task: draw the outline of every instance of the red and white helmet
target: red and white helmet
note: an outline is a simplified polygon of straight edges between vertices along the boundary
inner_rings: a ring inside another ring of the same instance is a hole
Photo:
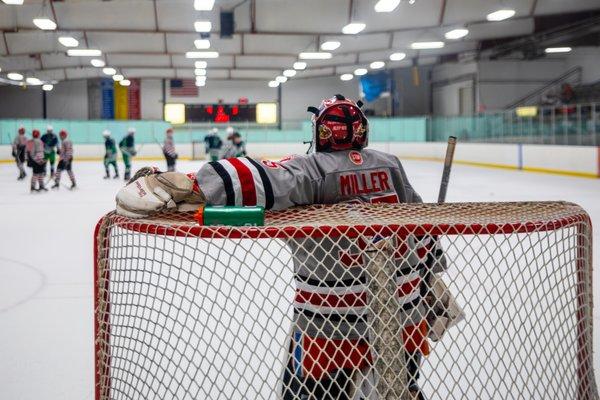
[[[68,135],[66,129],[65,131],[64,129],[59,132],[59,135],[61,139],[65,139]]]
[[[35,138],[39,138],[40,136],[40,131],[36,129],[35,128],[32,132],[32,137]]]
[[[26,132],[24,127],[22,126],[20,126],[18,130],[18,132],[20,135],[24,135],[25,133]]]
[[[343,96],[338,94],[331,98],[323,100],[318,108],[314,107],[308,107],[308,111],[313,113],[312,119],[313,127],[313,141],[316,152],[328,152],[354,149],[359,150],[367,146],[368,140],[368,121],[360,108],[363,102],[355,102],[347,99]]]

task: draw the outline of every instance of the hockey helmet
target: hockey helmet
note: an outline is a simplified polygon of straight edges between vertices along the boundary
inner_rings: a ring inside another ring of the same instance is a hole
[[[20,126],[18,130],[18,133],[22,135],[26,133],[24,132],[26,132],[24,127],[22,126]]]
[[[136,131],[137,130],[133,127],[129,127],[127,132],[129,133],[127,134],[134,134]]]
[[[62,139],[65,139],[68,135],[66,130],[62,129],[59,133],[59,137]]]
[[[108,130],[104,130],[102,133],[102,136],[105,137],[105,138],[110,136],[111,134],[112,133]]]
[[[47,125],[46,129],[48,133],[49,132],[53,132],[53,126],[51,125]]]
[[[210,131],[210,133],[215,135],[218,134],[218,128],[212,128]]]
[[[368,122],[364,114],[360,108],[362,105],[362,101],[354,102],[337,93],[333,98],[323,100],[319,107],[308,107],[308,111],[313,113],[312,119],[313,129],[313,143],[317,152],[328,152],[354,149],[358,150],[367,146],[368,140]]]
[[[166,131],[167,136],[172,136],[173,134],[173,130],[172,128],[168,128]]]
[[[32,137],[35,138],[39,138],[40,136],[40,131],[36,129],[35,128],[32,132]]]
[[[228,126],[226,129],[226,133],[229,135],[233,134],[235,131],[233,127],[232,126]]]

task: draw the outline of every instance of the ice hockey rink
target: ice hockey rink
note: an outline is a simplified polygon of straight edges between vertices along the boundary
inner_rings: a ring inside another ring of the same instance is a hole
[[[74,167],[79,186],[74,192],[64,188],[44,194],[30,195],[28,183],[16,181],[17,169],[11,164],[0,164],[0,219],[3,233],[0,247],[0,341],[3,345],[0,360],[0,398],[14,400],[92,399],[94,395],[93,301],[92,246],[94,225],[101,215],[114,208],[114,195],[124,182],[120,180],[102,180],[103,168],[99,162],[77,162]],[[580,204],[590,215],[594,224],[600,222],[600,180],[456,165],[451,174],[448,202],[543,200],[565,200]],[[442,166],[439,162],[405,160],[404,165],[411,182],[427,203],[436,200]],[[594,309],[594,340],[596,379],[600,379],[600,310]],[[184,161],[177,166],[180,171],[196,171],[202,162]],[[594,287],[600,286],[600,265],[595,257]],[[593,243],[598,246],[600,235],[596,229]],[[600,291],[595,291],[595,304],[600,304]],[[133,169],[148,163],[136,162]]]

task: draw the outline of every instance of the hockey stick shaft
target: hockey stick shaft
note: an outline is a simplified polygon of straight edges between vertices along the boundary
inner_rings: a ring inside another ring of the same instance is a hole
[[[448,141],[447,148],[444,162],[444,166],[442,176],[439,192],[438,199],[438,203],[441,204],[445,202],[449,180],[450,175],[453,161],[456,144],[457,140],[455,136],[449,136]]]

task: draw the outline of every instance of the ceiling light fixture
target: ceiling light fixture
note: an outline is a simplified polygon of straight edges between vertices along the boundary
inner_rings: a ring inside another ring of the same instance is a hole
[[[488,14],[486,17],[488,21],[502,21],[508,19],[512,17],[516,14],[515,10],[511,9],[501,9],[494,12]]]
[[[360,76],[364,75],[368,73],[368,70],[365,68],[358,68],[354,70],[354,75],[359,76]]]
[[[280,83],[274,80],[273,81],[269,81],[268,84],[269,87],[274,88],[278,87],[280,84]]]
[[[209,49],[210,47],[210,40],[206,39],[196,39],[194,42],[195,47],[198,49]]]
[[[206,76],[207,72],[206,69],[200,68],[196,68],[194,71],[195,75],[198,76]]]
[[[48,18],[36,18],[32,20],[35,26],[36,25],[39,29],[44,30],[55,30],[57,26],[55,22]]]
[[[219,53],[215,51],[187,51],[185,55],[186,58],[217,58],[219,57]]]
[[[131,83],[130,80],[126,79],[123,79],[118,83],[122,86],[126,87],[130,86]]]
[[[125,79],[123,75],[119,74],[114,74],[112,77],[113,80],[117,82],[121,81]]]
[[[348,81],[353,79],[353,74],[348,73],[340,75],[340,79],[343,81]]]
[[[59,43],[66,47],[77,47],[79,44],[78,40],[72,37],[68,36],[62,36],[58,38]]]
[[[11,72],[7,74],[7,77],[12,80],[19,81],[23,80],[23,75],[19,73],[13,72]]]
[[[345,34],[357,34],[362,31],[366,28],[366,24],[365,23],[357,22],[353,22],[348,24],[342,28],[342,33]]]
[[[195,0],[194,2],[194,6],[195,10],[200,11],[208,11],[212,10],[215,2],[215,0]]]
[[[26,79],[26,83],[33,86],[34,85],[42,85],[43,83],[40,79],[33,77],[29,77],[27,78]]]
[[[297,73],[297,71],[293,69],[286,69],[288,70],[284,70],[283,73],[284,76],[289,78],[295,76]]]
[[[406,54],[402,52],[395,52],[397,53],[392,53],[389,57],[390,60],[395,61],[400,61],[406,58]]]
[[[549,54],[556,53],[567,53],[572,51],[572,48],[570,47],[550,47],[545,49],[545,53]]]
[[[455,40],[460,39],[468,35],[469,31],[468,29],[464,28],[459,28],[446,32],[445,34],[445,38],[451,40]]]
[[[53,85],[51,84],[46,84],[42,85],[42,90],[46,91],[50,91],[53,90]]]
[[[280,83],[285,83],[288,79],[287,77],[283,76],[278,76],[275,78],[275,82],[276,81]]]
[[[380,0],[375,4],[374,8],[376,12],[391,12],[395,10],[398,6],[400,4],[401,0]]]
[[[209,21],[196,21],[194,24],[195,31],[198,32],[206,33],[211,31],[212,27],[212,23]]]
[[[443,48],[445,44],[443,43],[445,42],[437,41],[433,41],[431,42],[415,42],[411,44],[411,48],[416,50],[435,49]]]
[[[321,50],[327,51],[331,51],[335,50],[340,47],[341,43],[338,41],[327,41],[323,43],[320,45]]]
[[[92,66],[100,68],[100,67],[104,67],[106,64],[103,60],[99,59],[92,59],[90,62]]]
[[[10,5],[22,5],[24,0],[2,0],[5,4]]]
[[[385,67],[385,62],[381,61],[375,61],[371,63],[370,66],[371,69],[380,69]]]
[[[95,57],[103,55],[102,54],[101,50],[97,49],[71,49],[67,50],[67,55],[70,56],[93,57]]]
[[[302,52],[298,55],[300,59],[311,60],[317,60],[330,59],[332,58],[332,54],[328,52]]]
[[[206,69],[207,67],[207,62],[205,61],[195,61],[194,66],[196,67],[194,68]]]
[[[109,76],[117,74],[116,73],[116,69],[110,67],[105,67],[107,68],[103,68],[102,72],[106,75],[110,75]]]
[[[195,83],[196,86],[199,87],[204,87],[206,84],[206,80],[198,81],[198,79]]]
[[[296,62],[293,64],[293,68],[297,70],[302,70],[306,69],[307,65],[307,63],[305,62]]]

